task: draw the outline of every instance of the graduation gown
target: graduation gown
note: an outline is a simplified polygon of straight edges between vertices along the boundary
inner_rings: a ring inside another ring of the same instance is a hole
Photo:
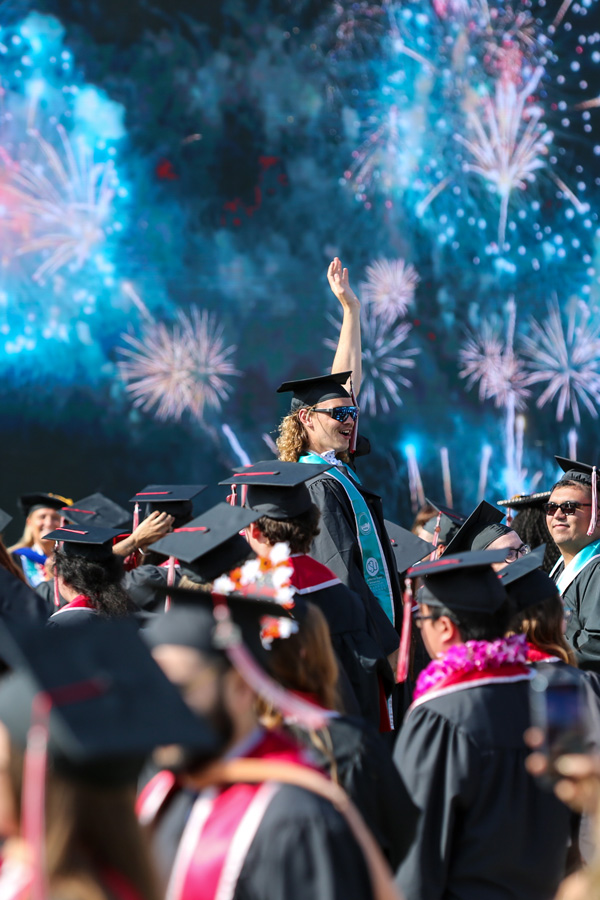
[[[369,628],[369,620],[364,606],[359,596],[348,588],[330,569],[307,555],[292,556],[290,561],[293,571],[291,581],[295,591],[321,610],[327,621],[331,635],[332,644],[337,658],[347,677],[356,700],[357,712],[378,728],[380,723],[380,685],[382,683],[385,694],[389,696],[394,684],[393,674],[385,653]]]
[[[526,772],[525,759],[529,752],[522,737],[529,723],[528,673],[502,683],[494,675],[485,683],[478,679],[432,690],[418,699],[408,711],[395,748],[394,759],[410,797],[421,814],[416,826],[416,839],[397,873],[396,882],[410,900],[545,900],[553,896],[564,873],[570,829],[570,810]],[[398,812],[403,818],[417,815],[410,810]]]
[[[595,559],[585,566],[563,592],[562,597],[565,607],[566,628],[565,637],[575,652],[578,664],[583,669],[589,669],[600,673],[600,559]],[[565,568],[562,560],[553,572],[553,577],[557,578]]]
[[[219,860],[231,850],[237,837],[234,884],[227,896],[234,900],[368,900],[373,896],[368,871],[362,853],[342,816],[326,800],[298,787],[271,783],[262,786],[232,785],[220,791],[215,799],[215,788],[196,795],[181,789],[167,773],[160,773],[145,788],[138,805],[141,821],[152,826],[154,855],[161,874],[169,880],[168,896],[173,900],[214,900],[220,879]],[[296,746],[286,738],[274,732],[260,734],[253,748],[242,755],[263,759],[271,758],[302,762]],[[240,827],[241,817],[255,800],[253,820]],[[208,817],[202,821],[202,802],[208,807]]]
[[[94,621],[100,619],[99,613],[88,598],[83,595],[79,595],[71,601],[53,613],[48,620],[48,625],[52,627],[62,627],[72,625],[78,625],[84,622]]]
[[[288,726],[299,742],[304,743],[321,768],[328,772],[346,792],[360,812],[394,871],[405,856],[412,842],[418,816],[414,816],[408,822],[400,819],[399,810],[411,805],[405,786],[394,764],[387,744],[376,730],[360,718],[351,716],[337,716],[329,719],[327,728],[317,731],[317,741],[313,742],[305,730],[296,726]]]
[[[321,512],[320,531],[313,541],[310,552],[311,556],[331,569],[344,584],[360,596],[368,616],[370,632],[388,656],[398,649],[398,634],[364,579],[361,553],[353,510],[348,496],[339,482],[326,472],[306,482],[312,499]],[[391,581],[396,622],[401,623],[402,596],[392,547],[384,526],[381,498],[354,482],[367,504],[375,524]]]

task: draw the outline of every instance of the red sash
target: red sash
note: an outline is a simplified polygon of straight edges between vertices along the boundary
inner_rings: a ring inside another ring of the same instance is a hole
[[[459,671],[452,673],[414,701],[407,712],[407,717],[415,707],[421,705],[431,699],[463,690],[492,683],[507,683],[531,680],[534,674],[527,664],[515,663],[481,670],[473,670],[469,672]]]
[[[207,789],[197,798],[182,835],[166,895],[167,900],[228,900],[232,897],[247,854],[265,813],[280,786],[271,782],[255,784],[233,784],[220,791],[216,788]],[[285,737],[275,732],[269,732],[246,758],[256,758],[307,765],[301,750]]]
[[[89,598],[83,595],[79,595],[70,602],[56,611],[51,617],[52,618],[66,611],[79,608],[92,610],[96,612],[97,611]]]
[[[527,645],[527,662],[532,663],[551,660],[552,661],[557,660],[556,655],[545,652],[532,643],[528,642]]]
[[[296,592],[302,595],[306,595],[341,583],[339,579],[331,569],[306,554],[292,556],[289,561],[293,571],[291,582]]]

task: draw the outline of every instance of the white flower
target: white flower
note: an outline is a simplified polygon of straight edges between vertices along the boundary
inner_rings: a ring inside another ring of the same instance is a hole
[[[216,579],[213,585],[213,591],[214,593],[226,595],[235,592],[235,585],[228,575],[223,575]]]
[[[273,565],[276,566],[286,561],[290,558],[291,552],[289,544],[285,542],[277,542],[272,548],[269,555],[270,560]]]
[[[249,560],[242,566],[240,574],[240,583],[245,586],[256,582],[260,575],[260,560],[258,558]]]
[[[270,572],[271,581],[275,588],[279,588],[290,584],[293,573],[293,568],[286,566],[279,566]]]

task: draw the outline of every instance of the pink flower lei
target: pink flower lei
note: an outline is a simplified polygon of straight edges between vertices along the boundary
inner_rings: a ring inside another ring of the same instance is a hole
[[[466,674],[475,671],[482,671],[497,669],[505,665],[526,664],[528,649],[525,634],[498,639],[492,642],[484,641],[471,641],[453,646],[443,655],[433,660],[419,675],[413,698],[417,699],[435,688],[453,674],[461,672]]]

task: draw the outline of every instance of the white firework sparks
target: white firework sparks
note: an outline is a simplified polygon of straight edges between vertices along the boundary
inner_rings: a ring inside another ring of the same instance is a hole
[[[416,287],[420,280],[418,273],[412,264],[408,264],[402,259],[390,260],[382,259],[376,261],[366,268],[367,281],[361,284],[362,295],[367,303],[371,304],[371,311],[388,325],[392,325],[397,319],[405,315],[410,304],[413,300]]]
[[[489,321],[484,321],[479,333],[470,333],[459,354],[459,358],[462,365],[459,376],[467,379],[467,388],[479,383],[479,400],[493,399],[496,406],[504,408],[514,403],[514,409],[523,409],[530,392],[527,388],[528,376],[521,362],[514,352],[512,342],[514,323],[511,310],[511,319],[509,323],[509,338],[505,341],[502,335],[500,326]]]
[[[47,275],[52,275],[68,264],[80,269],[88,258],[93,247],[105,238],[105,224],[110,212],[114,194],[115,173],[112,161],[94,163],[92,152],[81,138],[74,148],[63,126],[57,125],[62,151],[58,151],[35,131],[28,132],[35,138],[44,162],[34,163],[28,160],[17,163],[3,155],[9,169],[10,179],[7,189],[16,197],[19,211],[29,217],[31,224],[31,236],[22,243],[16,252],[21,255],[32,253],[46,253],[46,257],[33,274],[34,280],[40,280]]]
[[[190,318],[180,311],[174,324],[169,326],[149,318],[144,324],[140,338],[129,335],[122,335],[129,346],[120,350],[124,360],[118,364],[121,376],[134,400],[134,405],[145,411],[155,409],[156,419],[180,421],[185,412],[202,422],[206,406],[218,410],[228,397],[232,389],[225,378],[241,374],[235,368],[230,358],[235,350],[235,346],[225,346],[222,328],[208,312],[193,309]]]
[[[581,301],[571,303],[568,311],[566,332],[557,299],[548,305],[548,316],[541,324],[532,318],[530,334],[523,338],[523,352],[528,358],[528,365],[531,371],[528,380],[529,384],[546,383],[546,387],[535,403],[540,409],[550,402],[556,400],[556,420],[562,422],[566,413],[570,408],[575,423],[580,425],[580,412],[579,403],[583,404],[593,418],[598,418],[598,408],[600,404],[600,320],[591,323],[592,314],[588,306]]]
[[[547,166],[544,158],[548,153],[548,144],[553,140],[553,134],[542,121],[543,110],[541,106],[527,102],[538,86],[544,69],[540,66],[536,68],[528,81],[519,92],[513,79],[502,77],[497,80],[494,99],[488,96],[483,98],[483,118],[476,110],[469,110],[467,120],[474,134],[470,140],[457,133],[454,138],[467,149],[475,161],[463,164],[465,170],[480,175],[496,192],[500,199],[500,210],[498,230],[498,241],[501,248],[504,244],[510,198],[515,189],[525,190],[528,183],[535,181],[535,172]]]
[[[362,382],[360,390],[359,404],[362,414],[375,415],[379,407],[384,413],[389,413],[393,406],[401,406],[403,402],[400,387],[411,388],[413,383],[402,373],[407,369],[413,369],[416,363],[414,357],[421,352],[418,348],[399,349],[406,340],[412,328],[411,323],[403,323],[392,329],[380,318],[367,314],[363,311],[361,315],[362,347]],[[324,345],[334,350],[337,348],[337,340],[325,339]],[[339,333],[339,322],[329,316],[329,318]]]

